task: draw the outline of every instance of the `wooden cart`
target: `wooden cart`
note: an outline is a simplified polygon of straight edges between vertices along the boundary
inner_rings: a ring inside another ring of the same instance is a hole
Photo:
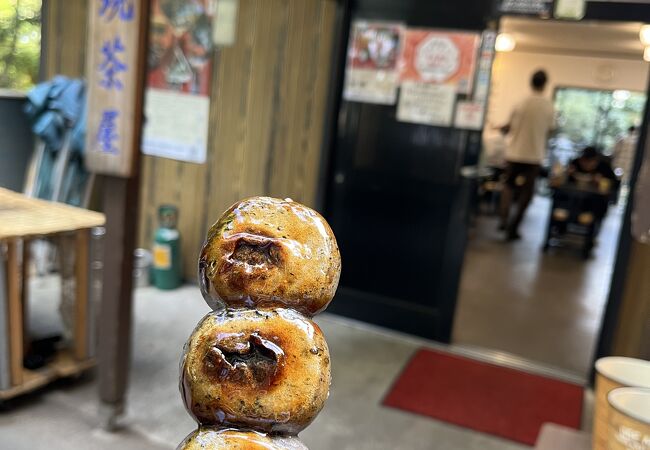
[[[0,188],[0,401],[5,400],[40,387],[57,378],[77,375],[94,365],[89,343],[89,262],[90,232],[93,227],[101,226],[106,222],[103,214],[61,204],[28,198],[20,194]],[[39,370],[29,370],[23,367],[25,336],[25,316],[27,295],[30,240],[42,237],[52,237],[74,234],[75,265],[74,269],[75,285],[74,334],[72,349],[58,352],[49,364]]]

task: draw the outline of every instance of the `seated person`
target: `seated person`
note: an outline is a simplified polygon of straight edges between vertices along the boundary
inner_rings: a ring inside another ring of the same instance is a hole
[[[588,183],[597,187],[601,185],[601,180],[609,180],[611,184],[618,180],[609,162],[602,158],[596,148],[592,146],[588,146],[582,152],[579,158],[572,160],[569,165],[568,170],[569,182],[580,183]]]
[[[569,183],[574,183],[578,185],[590,185],[599,189],[603,194],[609,193],[613,185],[617,182],[617,178],[609,162],[602,158],[600,154],[595,147],[589,146],[584,149],[579,157],[571,161],[567,170]],[[599,222],[603,219],[607,211],[609,200],[608,196],[602,196],[594,197],[590,202],[589,208],[595,215]]]

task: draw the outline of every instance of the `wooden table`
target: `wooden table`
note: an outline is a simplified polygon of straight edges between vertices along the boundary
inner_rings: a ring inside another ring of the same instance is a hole
[[[89,249],[91,228],[104,225],[105,219],[103,214],[69,206],[26,197],[15,192],[0,188],[0,400],[4,400],[37,388],[57,378],[77,374],[93,365],[88,346]],[[23,367],[25,335],[25,314],[29,260],[29,243],[32,239],[74,234],[75,268],[75,311],[73,349],[58,353],[52,362],[42,369],[32,371]]]

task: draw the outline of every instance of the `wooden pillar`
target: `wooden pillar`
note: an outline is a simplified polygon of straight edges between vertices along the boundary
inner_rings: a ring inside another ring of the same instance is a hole
[[[650,359],[650,276],[650,247],[634,240],[632,244],[628,270],[613,344],[612,354],[645,359]]]
[[[118,417],[123,413],[128,382],[128,375],[130,364],[132,325],[133,252],[135,246],[138,190],[138,181],[136,177],[127,179],[118,177],[106,176],[103,181],[104,199],[104,210],[107,219],[106,226],[102,298],[99,317],[99,378],[100,400],[108,407],[105,426],[112,430]]]
[[[132,0],[133,9],[117,11],[111,16],[100,18],[101,13],[100,3],[91,3],[89,10],[89,39],[87,61],[89,88],[88,123],[86,165],[90,171],[102,176],[103,208],[106,218],[106,231],[104,242],[103,284],[100,311],[98,346],[100,409],[105,428],[112,430],[124,410],[130,365],[132,318],[133,257],[137,230],[141,141],[149,16],[149,0]],[[101,60],[104,42],[111,42],[117,36],[126,44],[124,53],[125,73],[121,74],[120,82],[123,88],[115,89],[102,83],[96,69]],[[116,142],[110,141],[110,150],[93,139],[98,133],[103,115],[107,110],[119,112],[113,124],[117,127]],[[78,237],[77,245],[87,247],[87,238]],[[80,345],[82,337],[78,336]]]

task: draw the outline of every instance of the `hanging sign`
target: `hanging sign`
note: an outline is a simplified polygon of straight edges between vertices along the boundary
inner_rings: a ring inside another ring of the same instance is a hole
[[[553,0],[501,0],[499,7],[499,11],[504,14],[513,14],[530,15],[542,17],[550,17],[552,12]]]
[[[151,0],[151,9],[147,84],[145,110],[146,119],[143,142],[143,154],[196,163],[205,163],[207,155],[210,99],[211,66],[213,43],[213,15],[210,0],[179,0],[175,1]]]
[[[138,85],[141,79],[142,65],[139,60],[143,44],[140,31],[144,0],[103,0],[90,2],[89,13],[89,28],[87,50],[87,78],[88,82],[86,152],[86,165],[88,170],[96,173],[128,177],[132,176],[134,154],[139,145],[141,108],[140,103],[141,89]]]
[[[351,35],[348,51],[343,98],[349,101],[382,104],[395,104],[399,79],[397,65],[401,42],[402,25],[398,23],[355,21],[352,26]]]

